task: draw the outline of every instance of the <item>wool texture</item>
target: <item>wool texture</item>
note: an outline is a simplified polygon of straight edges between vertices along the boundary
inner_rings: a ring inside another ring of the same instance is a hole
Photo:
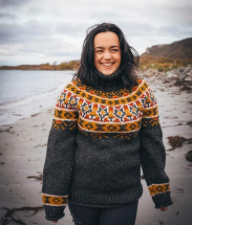
[[[88,207],[97,207],[106,208],[119,207],[133,202],[139,199],[143,192],[140,176],[142,166],[145,179],[156,208],[161,208],[172,204],[170,196],[170,186],[169,179],[165,171],[165,165],[166,159],[165,148],[162,139],[162,132],[159,120],[158,107],[156,99],[149,85],[143,80],[139,79],[138,84],[131,89],[127,89],[121,82],[118,71],[117,74],[107,78],[101,77],[102,81],[98,88],[93,86],[85,85],[77,78],[72,81],[64,88],[57,101],[53,120],[48,140],[46,157],[43,174],[43,180],[42,197],[47,220],[57,220],[65,215],[63,211],[69,201],[77,205]],[[104,85],[105,79],[108,85]],[[117,84],[120,79],[120,85]]]

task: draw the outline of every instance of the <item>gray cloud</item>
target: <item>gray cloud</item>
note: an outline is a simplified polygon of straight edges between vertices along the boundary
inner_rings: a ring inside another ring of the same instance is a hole
[[[31,7],[27,9],[27,14],[30,15],[34,15],[32,16],[37,15],[37,16],[40,15],[40,16],[45,15],[43,14],[48,12],[45,10],[43,5],[34,5],[36,6],[31,6]]]
[[[4,18],[15,19],[16,17],[16,16],[9,13],[0,13],[0,18]]]
[[[73,22],[58,22],[56,26],[55,32],[60,33],[62,35],[66,35],[75,37],[79,36],[83,36],[85,33],[87,28],[87,24],[84,22],[77,23]]]
[[[0,3],[0,7],[5,7],[10,6],[17,7],[24,4],[25,3],[26,3],[30,0],[1,0]]]
[[[192,11],[191,0],[170,0],[172,1],[164,0],[143,0],[139,1],[129,0],[116,0],[107,2],[103,0],[92,1],[88,0],[54,0],[54,3],[50,1],[36,0],[0,0],[1,11],[0,16],[1,20],[0,25],[0,64],[7,59],[12,62],[18,58],[27,60],[32,63],[39,62],[43,59],[45,61],[62,61],[76,59],[80,57],[83,42],[86,35],[86,31],[90,26],[104,22],[109,22],[117,24],[123,31],[127,39],[129,44],[138,50],[140,54],[144,52],[146,47],[150,47],[156,44],[168,44],[192,36]],[[20,7],[17,11],[15,7]]]
[[[39,21],[35,20],[31,20],[23,24],[14,23],[12,24],[8,24],[4,23],[0,24],[0,43],[23,43],[27,41],[28,40],[34,40],[43,39],[44,37],[54,33],[54,27],[52,24],[44,23],[40,23]]]

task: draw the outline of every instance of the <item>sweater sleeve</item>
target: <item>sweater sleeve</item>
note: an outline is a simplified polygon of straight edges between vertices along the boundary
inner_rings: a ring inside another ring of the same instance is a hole
[[[170,185],[168,176],[165,172],[165,168],[166,156],[165,149],[162,138],[163,138],[162,133],[161,127],[159,122],[159,118],[157,102],[152,90],[148,87],[144,97],[144,108],[143,113],[142,124],[140,132],[141,140],[141,161],[144,177],[148,186],[149,191],[155,204],[155,208],[160,208],[168,206],[174,203],[171,201],[170,192]]]
[[[53,120],[48,139],[46,156],[43,173],[42,200],[44,207],[46,215],[46,219],[52,221],[58,220],[64,216],[63,211],[67,204],[68,198],[71,179],[73,171],[73,159],[75,143],[75,139],[77,131],[77,125],[78,113],[76,107],[76,99],[74,95],[73,95],[65,89],[64,89],[57,101],[54,111],[54,115]]]

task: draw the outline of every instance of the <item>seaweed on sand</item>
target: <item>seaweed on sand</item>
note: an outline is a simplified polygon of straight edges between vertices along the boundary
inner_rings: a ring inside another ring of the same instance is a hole
[[[4,207],[3,209],[6,209],[7,211],[6,213],[0,221],[1,225],[6,225],[10,223],[12,221],[18,223],[16,224],[26,225],[22,220],[18,218],[16,220],[12,215],[13,213],[19,211],[26,211],[31,210],[35,212],[31,215],[35,215],[38,211],[43,210],[43,206],[35,207],[23,206],[25,207],[17,208],[9,209]]]
[[[186,142],[189,144],[191,143],[191,139],[187,139],[178,135],[174,136],[170,136],[168,137],[169,143],[170,144],[172,148],[167,151],[169,151],[173,150],[177,147],[182,147],[183,143]]]

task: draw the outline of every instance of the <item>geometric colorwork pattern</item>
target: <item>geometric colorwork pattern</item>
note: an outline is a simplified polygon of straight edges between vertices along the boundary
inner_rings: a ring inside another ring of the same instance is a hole
[[[66,111],[59,108],[55,108],[54,117],[58,119],[66,120],[70,121],[72,120],[76,120],[77,118],[77,112],[75,111],[69,110],[71,111],[66,110]]]
[[[86,120],[80,118],[79,120],[78,118],[78,125],[81,130],[83,130],[96,133],[120,133],[125,132],[123,133],[133,132],[140,129],[141,123],[140,119],[134,122],[127,122],[126,124],[105,122],[105,123],[100,124],[97,122]]]
[[[151,196],[153,196],[157,194],[164,193],[168,191],[170,191],[170,185],[169,183],[166,183],[162,184],[153,184],[150,186],[148,188]]]
[[[124,89],[114,92],[104,92],[100,91],[81,83],[78,78],[68,84],[62,92],[58,99],[55,109],[53,124],[53,128],[60,129],[68,129],[70,130],[78,127],[80,131],[86,135],[89,133],[92,138],[97,137],[101,138],[109,135],[106,134],[120,134],[113,136],[123,138],[125,134],[133,133],[138,133],[142,125],[145,126],[147,125],[154,126],[159,124],[158,109],[157,102],[148,84],[143,80],[138,80],[138,84],[130,90]],[[98,134],[98,136],[92,134]]]
[[[90,132],[86,132],[82,130],[81,131],[82,133],[87,136],[91,137],[93,139],[97,138],[100,139],[107,139],[111,137],[112,138],[128,139],[127,140],[134,138],[138,135],[138,132],[126,133],[98,133]]]
[[[64,130],[70,130],[77,129],[77,122],[75,121],[66,121],[53,119],[52,125],[52,129],[53,128]]]
[[[86,92],[86,85],[84,85],[77,87],[76,84],[77,84],[76,80],[74,80],[66,86],[66,90],[75,95],[76,97],[85,99],[94,103],[107,105],[110,106],[114,106],[124,104],[129,104],[129,103],[134,101],[141,97],[142,98],[144,98],[143,94],[148,88],[148,84],[142,80],[138,80],[139,86],[136,86],[133,88],[131,93],[127,93],[121,96],[117,96],[115,92],[110,92],[111,97],[113,98],[108,98],[104,96],[100,96],[96,95],[100,93],[96,92]],[[68,105],[68,99],[69,98],[65,97],[65,102],[70,108],[70,105]],[[150,99],[150,94],[148,94],[148,95]]]
[[[145,108],[143,111],[143,118],[150,118],[155,116],[158,115],[158,106],[156,105],[154,106],[149,108]]]
[[[145,127],[148,125],[151,125],[149,126],[153,127],[157,125],[159,125],[159,116],[155,116],[157,117],[148,118],[150,119],[143,118],[142,121],[142,126]]]
[[[64,196],[57,196],[45,194],[42,193],[42,201],[43,205],[61,206],[66,206],[68,201],[68,195]]]

